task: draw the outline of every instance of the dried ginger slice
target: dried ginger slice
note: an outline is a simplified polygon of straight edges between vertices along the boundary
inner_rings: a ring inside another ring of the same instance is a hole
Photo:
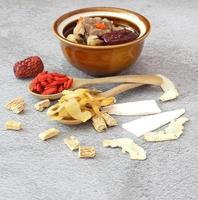
[[[69,119],[72,117],[70,115],[67,111],[67,109],[65,103],[63,103],[60,108],[58,112],[58,117],[62,119],[64,118]]]
[[[71,116],[74,119],[81,120],[79,121],[85,122],[89,120],[90,118],[91,120],[92,114],[92,113],[88,111],[81,111],[80,105],[76,99],[74,97],[73,99],[69,99],[66,103],[65,101],[65,107],[67,111]]]
[[[145,160],[146,158],[146,151],[141,147],[135,143],[134,143],[132,139],[128,138],[117,138],[119,139],[105,140],[103,142],[103,146],[106,147],[121,147],[123,153],[128,152],[130,154],[130,158],[132,159],[139,160]]]
[[[77,89],[73,91],[68,90],[64,90],[62,93],[63,95],[59,101],[61,100],[65,101],[70,99],[79,97],[80,98],[84,98],[86,97],[86,93],[90,91],[88,89],[84,89],[80,88],[81,89]]]
[[[54,105],[49,108],[47,114],[52,120],[56,120],[59,121],[63,119],[76,119],[81,121],[84,122],[88,121],[93,115],[101,116],[102,114],[100,110],[102,106],[107,105],[109,105],[115,102],[115,98],[114,97],[110,97],[108,98],[95,95],[90,90],[86,89],[77,89],[74,91],[63,90],[63,95],[56,105]]]
[[[64,103],[58,103],[52,106],[48,109],[47,114],[52,120],[56,120],[59,121],[63,119],[63,118],[67,119],[71,119],[72,117],[68,114]]]
[[[115,97],[110,97],[103,99],[101,102],[101,106],[103,107],[104,106],[108,106],[114,104],[116,101]]]
[[[169,126],[164,130],[156,132],[152,132],[144,134],[144,138],[146,141],[155,142],[171,140],[175,140],[179,138],[182,135],[184,127],[183,124],[190,120],[186,117],[181,117],[177,119],[170,122]]]
[[[178,95],[179,97],[179,94],[174,84],[171,80],[164,76],[160,74],[156,75],[162,78],[162,82],[161,87],[164,92],[164,93],[159,99],[164,102],[167,101],[177,98]]]

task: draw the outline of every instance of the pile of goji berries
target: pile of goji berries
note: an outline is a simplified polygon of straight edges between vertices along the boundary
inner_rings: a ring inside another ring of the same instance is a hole
[[[58,73],[54,72],[55,73],[49,73],[46,71],[39,73],[32,81],[32,91],[43,95],[55,94],[63,91],[63,90],[71,88],[73,81],[73,79],[63,74]]]

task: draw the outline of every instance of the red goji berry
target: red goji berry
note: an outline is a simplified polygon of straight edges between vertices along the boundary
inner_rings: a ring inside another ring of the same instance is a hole
[[[59,73],[55,72],[53,73],[49,73],[46,71],[42,71],[44,72],[39,73],[35,79],[33,79],[32,84],[34,84],[34,88],[32,85],[32,90],[33,90],[38,93],[46,95],[47,94],[51,94],[59,92],[61,92],[65,89],[69,89],[71,87],[72,83],[73,80],[69,77],[66,75]]]
[[[103,30],[107,29],[107,28],[106,24],[102,23],[96,23],[95,26],[97,28]]]
[[[58,81],[67,81],[69,79],[66,77],[56,77],[55,75],[54,79]]]
[[[65,82],[65,80],[57,80],[57,83],[60,84],[64,84]]]
[[[67,82],[66,89],[70,89],[72,85],[73,81],[73,79],[69,79]]]
[[[52,78],[48,77],[47,78],[48,83],[50,83],[54,80]]]
[[[40,83],[37,83],[36,86],[36,90],[38,93],[42,93],[42,87]]]
[[[63,85],[60,85],[58,89],[58,92],[62,92],[64,89]]]
[[[48,72],[44,71],[40,73],[36,76],[37,79],[42,76],[46,74]]]
[[[36,78],[35,77],[32,81],[33,85],[34,84],[38,83],[38,79]]]
[[[69,81],[64,82],[64,88],[67,89],[67,83]]]
[[[48,82],[46,81],[42,81],[41,84],[43,86],[47,86],[48,84]]]
[[[32,83],[31,88],[33,92],[36,92],[37,90],[36,83]]]
[[[49,74],[48,72],[47,77],[53,79],[54,76],[50,73]]]
[[[38,79],[40,82],[45,81],[47,80],[48,74],[44,74],[40,76],[39,75]]]
[[[55,87],[50,87],[52,88],[45,89],[42,93],[43,95],[47,95],[57,93],[57,88]]]
[[[59,83],[57,81],[53,81],[47,85],[50,87],[53,86],[57,86]]]
[[[65,77],[65,75],[63,74],[61,74],[54,72],[50,74],[53,76],[61,77]]]

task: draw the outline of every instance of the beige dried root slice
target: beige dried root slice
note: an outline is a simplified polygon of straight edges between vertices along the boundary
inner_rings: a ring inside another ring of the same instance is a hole
[[[45,140],[49,139],[58,135],[60,134],[58,133],[60,133],[58,129],[54,128],[51,128],[39,134],[39,138],[44,141]]]
[[[107,129],[107,127],[105,121],[102,116],[95,116],[92,118],[92,122],[94,123],[92,123],[94,127],[97,132],[102,132]]]
[[[79,158],[91,158],[95,157],[96,153],[95,151],[95,147],[93,146],[79,146]]]
[[[122,148],[122,151],[123,153],[128,152],[130,154],[130,158],[132,159],[139,160],[145,160],[146,158],[146,151],[141,147],[133,142],[133,140],[129,138],[117,138],[119,139],[104,140],[103,142],[103,146],[106,147],[111,147],[113,148],[118,147]]]
[[[92,116],[92,113],[88,111],[84,110],[86,111],[82,111],[78,102],[76,99],[69,99],[66,103],[65,101],[65,105],[67,109],[67,111],[72,118],[75,119],[79,120],[83,122],[85,122],[89,120]]]
[[[164,102],[167,101],[177,98],[179,95],[179,94],[174,84],[171,80],[164,76],[160,74],[156,75],[162,78],[162,82],[161,87],[164,92],[164,93],[159,99]]]
[[[24,110],[25,106],[25,102],[23,98],[24,97],[18,97],[8,102],[6,106],[7,109],[12,111],[14,113],[18,114],[22,112]]]
[[[144,134],[144,138],[146,141],[155,142],[171,140],[175,140],[179,138],[183,133],[184,127],[184,123],[185,123],[190,120],[186,117],[181,117],[175,120],[171,121],[167,128],[161,131],[156,132],[152,132]]]
[[[50,100],[49,99],[45,99],[45,100],[40,101],[35,104],[34,106],[36,110],[42,112],[42,111],[50,106]]]
[[[64,101],[63,103],[59,104],[61,103],[58,103],[52,106],[48,109],[47,114],[50,118],[50,119],[58,121],[62,120],[63,118],[67,119],[71,119],[71,117],[67,112]]]
[[[22,125],[21,122],[16,121],[12,120],[8,120],[5,124],[5,128],[8,130],[16,130],[17,131],[22,129]]]
[[[110,127],[118,125],[118,123],[116,119],[115,119],[107,113],[103,113],[102,116],[108,126]]]
[[[73,136],[68,137],[70,138],[66,138],[65,137],[64,142],[68,147],[71,151],[78,150],[79,148],[80,142]]]

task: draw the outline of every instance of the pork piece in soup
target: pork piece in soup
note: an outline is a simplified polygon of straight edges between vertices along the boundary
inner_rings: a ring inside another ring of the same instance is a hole
[[[70,41],[74,43],[83,44],[91,46],[109,45],[113,45],[120,44],[132,41],[138,38],[140,33],[136,30],[131,27],[124,25],[115,25],[113,21],[106,18],[98,17],[84,17],[79,18],[76,25],[73,29],[73,32],[64,36]]]

